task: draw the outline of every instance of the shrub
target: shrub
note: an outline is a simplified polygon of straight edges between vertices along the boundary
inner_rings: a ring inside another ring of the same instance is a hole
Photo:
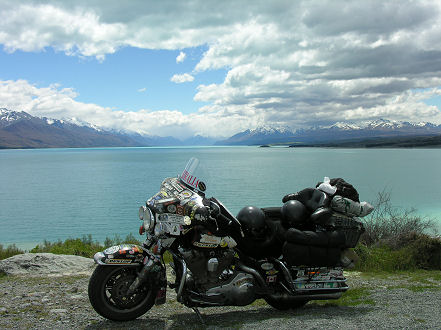
[[[124,243],[131,244],[135,244],[140,245],[142,242],[136,238],[135,237],[132,233],[129,233],[125,238],[125,239],[122,238],[118,235],[117,234],[113,236],[113,238],[106,237],[104,244],[105,247],[111,247],[109,246],[119,245]]]
[[[15,244],[9,245],[7,246],[9,247],[4,248],[2,244],[0,244],[0,260],[2,260],[10,257],[15,255],[24,253],[24,251],[16,247]]]
[[[428,269],[441,269],[441,239],[436,237],[432,237],[426,234],[410,233],[411,234],[404,235],[398,239],[398,244],[402,245],[401,250],[407,251],[405,252],[410,255],[417,268]]]
[[[404,249],[400,250],[392,250],[389,246],[367,247],[364,245],[360,245],[355,248],[355,251],[360,258],[354,269],[361,271],[386,271],[411,270],[417,268],[412,256],[406,251]]]
[[[363,219],[364,225],[366,230],[360,240],[360,244],[354,249],[360,258],[359,262],[355,268],[362,271],[385,271],[410,270],[419,268],[426,269],[441,269],[441,238],[436,236],[436,224],[434,219],[430,219],[417,215],[415,209],[403,209],[392,207],[390,200],[390,192],[383,191],[378,194],[376,202],[374,204],[375,209],[371,214]],[[433,236],[428,235],[430,232]]]
[[[116,235],[112,238],[106,237],[103,246],[97,241],[94,242],[91,235],[83,236],[80,240],[80,238],[73,239],[71,238],[64,241],[50,242],[45,240],[42,245],[38,245],[29,252],[34,253],[45,252],[49,253],[75,255],[92,258],[95,253],[103,250],[107,247],[124,243],[135,244],[141,244],[141,242],[135,238],[131,233],[123,239],[118,235]]]
[[[374,211],[363,219],[365,229],[365,233],[361,237],[360,242],[368,246],[385,244],[391,246],[399,237],[403,237],[412,233],[422,234],[429,233],[436,234],[436,220],[417,215],[415,208],[407,209],[398,208],[392,206],[390,200],[390,193],[384,190],[378,193],[377,200],[373,203],[374,207]]]
[[[59,254],[76,255],[86,257],[91,257],[97,252],[104,248],[97,242],[91,241],[91,237],[83,237],[83,239],[67,239],[63,242],[60,240],[53,243],[45,240],[42,245],[38,245],[29,252],[34,253],[45,252],[50,253]]]

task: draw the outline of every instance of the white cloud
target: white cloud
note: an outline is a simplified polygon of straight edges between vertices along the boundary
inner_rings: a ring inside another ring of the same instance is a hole
[[[145,88],[141,88],[137,90],[138,92],[142,93],[146,91],[148,89],[144,87]]]
[[[437,1],[295,1],[247,2],[245,15],[243,2],[231,1],[207,2],[203,0],[190,2],[160,1],[108,1],[104,4],[100,1],[53,2],[31,1],[24,3],[4,0],[0,14],[0,42],[7,51],[40,51],[50,46],[69,55],[93,56],[101,60],[121,47],[130,46],[142,48],[177,50],[204,45],[208,48],[191,73],[173,75],[171,81],[181,83],[195,80],[193,74],[224,67],[228,72],[222,83],[200,85],[193,99],[209,103],[193,115],[183,115],[178,112],[144,111],[126,113],[112,112],[108,124],[118,115],[126,126],[139,127],[129,121],[138,116],[161,121],[162,115],[171,116],[170,123],[189,131],[209,128],[218,132],[208,119],[228,124],[228,128],[238,129],[264,122],[284,123],[294,126],[302,126],[324,121],[373,119],[380,117],[403,120],[424,120],[440,123],[440,109],[424,104],[421,98],[438,94],[441,83],[441,3]],[[17,100],[7,97],[8,92],[3,89],[2,96],[10,105],[24,105],[32,111],[61,112],[65,107],[74,113],[74,103],[86,119],[104,111],[108,115],[110,110],[94,105],[76,103],[74,90],[51,86],[35,89],[36,98],[25,102],[16,94]],[[185,53],[181,51],[176,58],[177,64],[185,60]],[[8,83],[9,88],[18,88],[20,81]],[[21,83],[24,90],[33,90],[34,86]],[[55,98],[60,103],[51,103]]]
[[[167,136],[171,135],[183,138],[198,134],[205,136],[229,136],[246,127],[248,119],[242,116],[228,117],[223,117],[222,113],[215,112],[211,113],[198,112],[186,115],[176,110],[159,110],[155,111],[143,109],[136,111],[119,111],[93,104],[75,101],[77,95],[74,90],[54,85],[43,87],[36,87],[25,80],[9,81],[0,81],[0,108],[6,108],[16,111],[25,111],[34,116],[45,116],[50,118],[83,120],[99,127],[134,131],[141,134]]]
[[[177,74],[173,75],[171,79],[169,80],[176,83],[180,83],[191,82],[194,80],[194,77],[191,75],[187,73],[183,73],[185,74]]]
[[[181,63],[185,60],[186,56],[186,54],[185,53],[181,51],[177,57],[176,58],[176,63]]]

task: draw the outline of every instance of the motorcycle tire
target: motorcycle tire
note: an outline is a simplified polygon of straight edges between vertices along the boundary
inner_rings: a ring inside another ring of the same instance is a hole
[[[281,310],[285,310],[294,309],[302,307],[307,304],[309,300],[303,300],[293,299],[289,297],[282,297],[278,298],[270,297],[264,297],[265,301],[271,306],[276,309]]]
[[[135,279],[139,270],[137,267],[107,266],[98,265],[89,280],[88,292],[90,303],[97,313],[106,318],[115,321],[124,321],[133,320],[147,312],[154,304],[158,289],[153,287],[148,282],[137,290],[128,298],[126,292]]]

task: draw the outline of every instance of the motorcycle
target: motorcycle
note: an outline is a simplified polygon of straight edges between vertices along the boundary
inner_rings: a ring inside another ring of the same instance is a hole
[[[300,307],[312,300],[337,299],[349,288],[342,269],[353,266],[356,257],[350,248],[355,247],[364,229],[357,216],[363,215],[360,209],[363,205],[344,196],[344,191],[324,182],[317,188],[309,188],[283,197],[283,206],[262,208],[251,206],[244,207],[236,217],[216,198],[205,197],[206,185],[198,175],[199,160],[191,158],[181,175],[165,179],[162,183],[159,192],[147,200],[139,210],[139,217],[142,222],[139,232],[147,237],[142,245],[126,244],[111,247],[95,254],[94,259],[97,266],[90,279],[88,289],[89,300],[97,313],[110,320],[121,321],[133,320],[147,312],[154,305],[165,304],[167,287],[175,290],[177,301],[194,310],[201,319],[198,308],[220,306],[244,306],[262,298],[271,306],[282,311]],[[175,277],[175,281],[167,282],[165,254],[171,259],[170,266]]]

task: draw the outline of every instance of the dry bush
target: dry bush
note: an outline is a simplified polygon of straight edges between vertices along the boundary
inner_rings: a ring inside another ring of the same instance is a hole
[[[396,244],[405,237],[413,233],[420,234],[429,234],[436,235],[437,231],[436,223],[434,219],[429,218],[416,214],[416,209],[412,208],[408,209],[393,207],[391,203],[390,192],[384,190],[378,193],[377,200],[372,204],[375,208],[371,214],[362,219],[366,230],[359,241],[367,246],[385,244],[393,248],[399,248]]]

